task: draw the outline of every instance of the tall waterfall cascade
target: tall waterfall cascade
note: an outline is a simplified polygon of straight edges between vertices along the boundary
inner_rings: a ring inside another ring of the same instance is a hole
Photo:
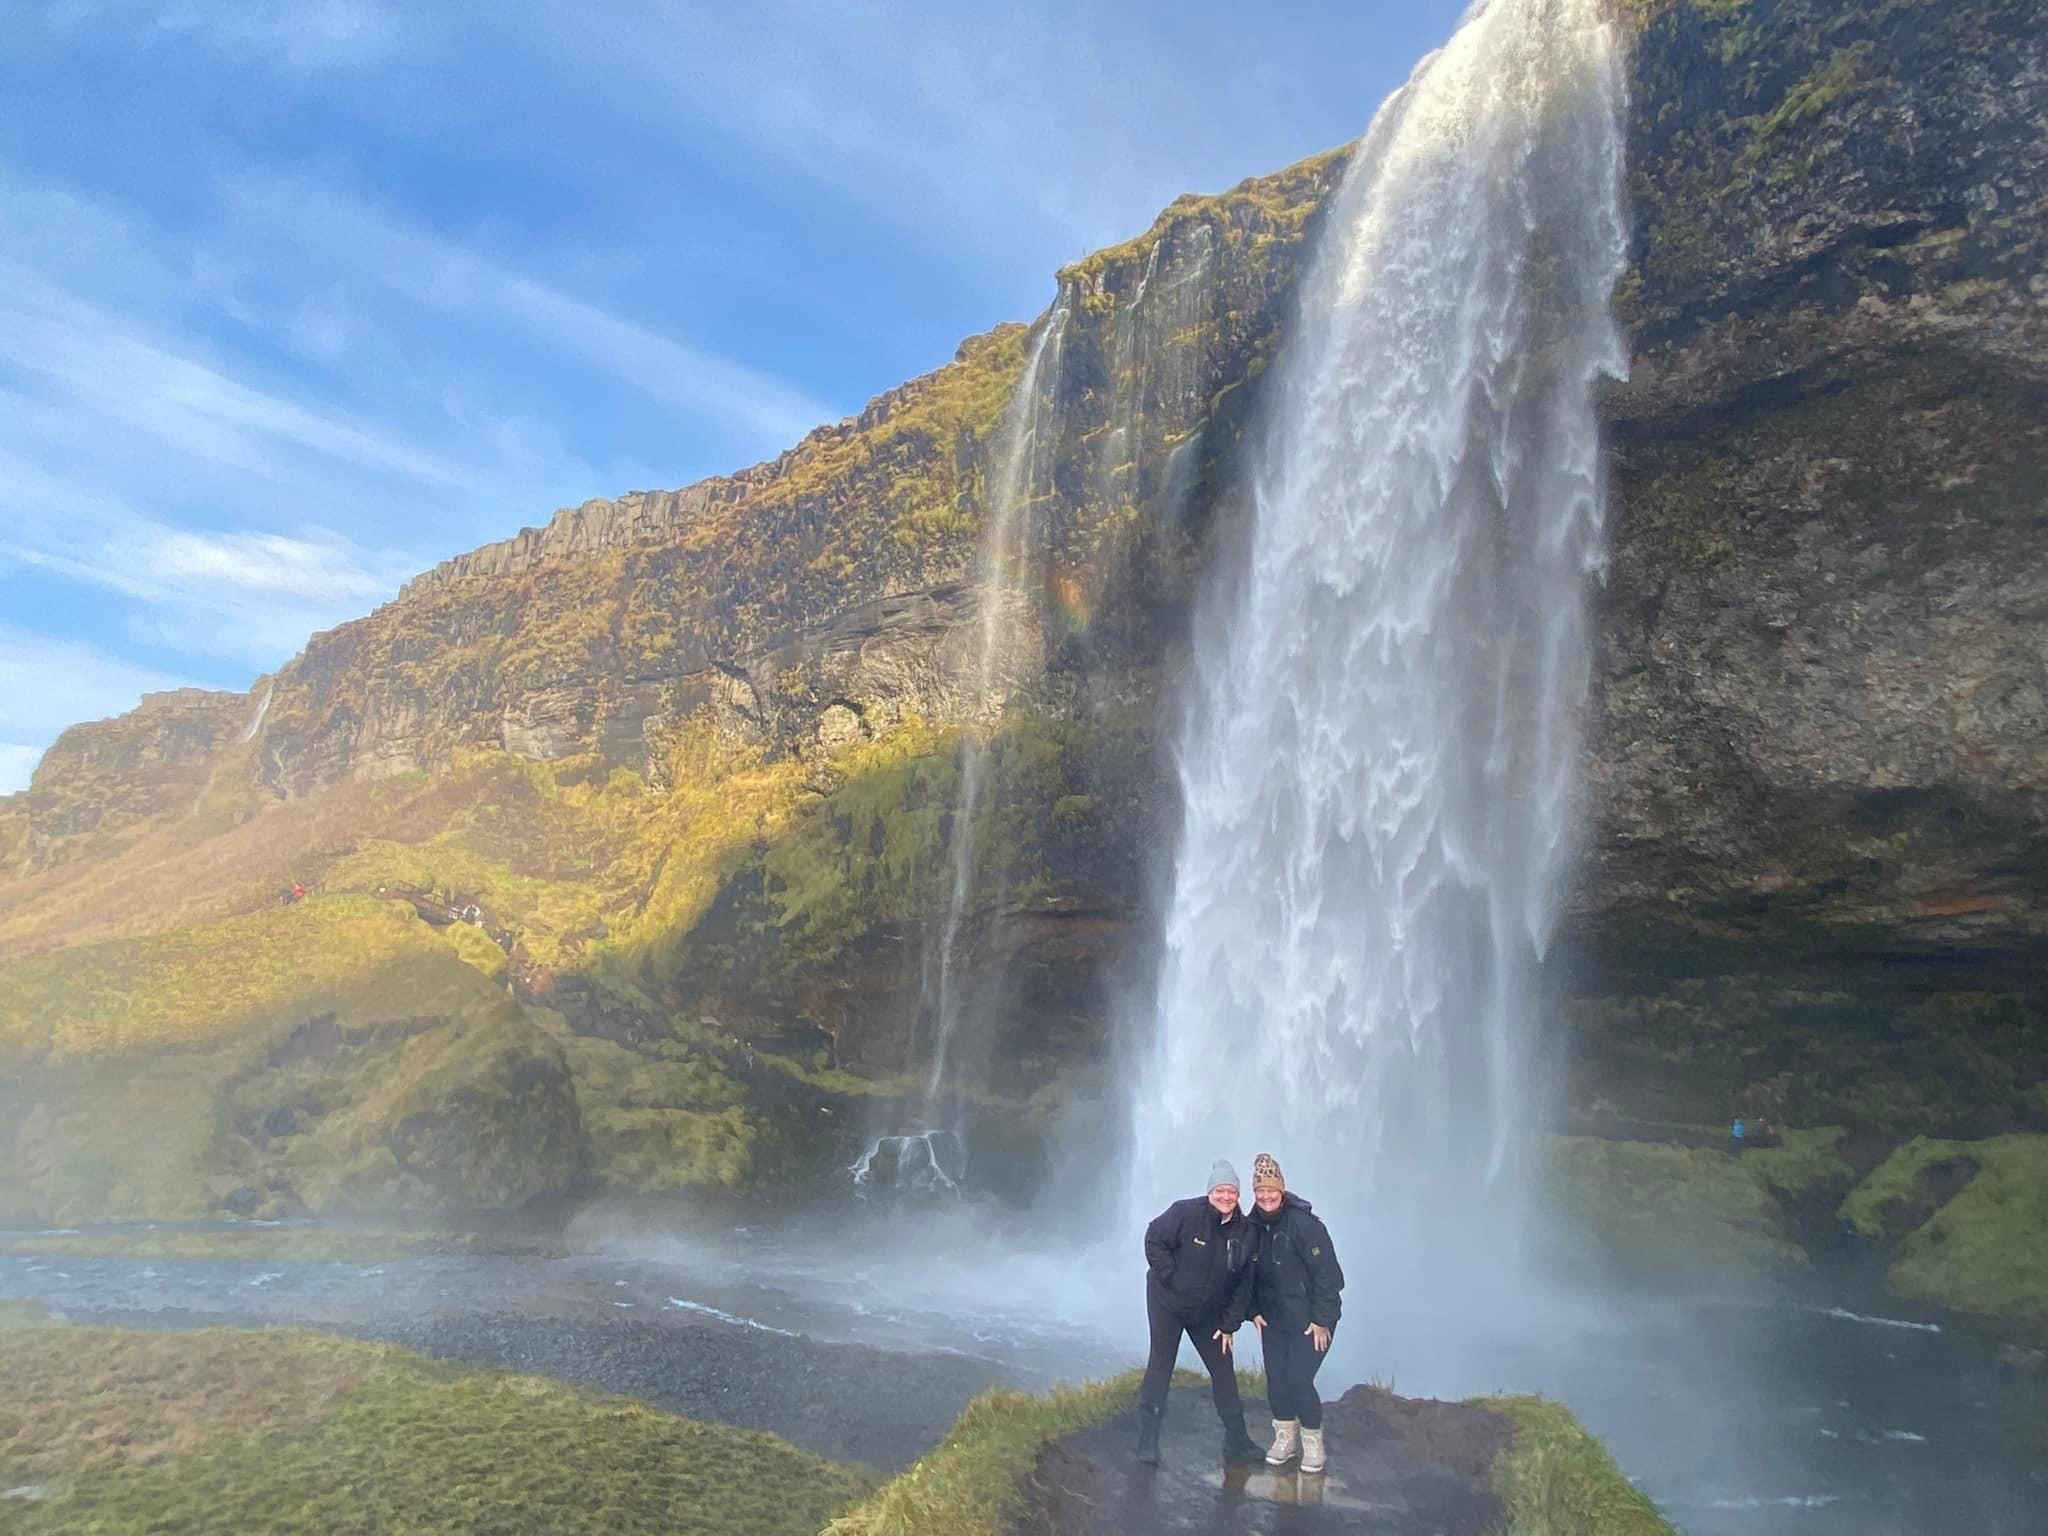
[[[978,705],[997,714],[1016,673],[1020,623],[1036,605],[1041,586],[1042,544],[1030,508],[1053,445],[1049,440],[1058,423],[1045,382],[1057,381],[1069,312],[1064,297],[1035,336],[1007,409],[992,467],[981,553],[981,594],[973,684]],[[957,966],[963,922],[978,900],[974,885],[977,841],[989,770],[987,744],[970,731],[962,745],[961,776],[949,847],[949,899],[936,950],[927,954],[920,1012],[929,1021],[930,1041],[925,1097],[928,1116],[942,1112],[955,1038],[972,1003]]]
[[[1199,619],[1176,756],[1184,807],[1143,1064],[1131,1100],[1133,1214],[1194,1193],[1212,1156],[1229,1155],[1248,1182],[1253,1154],[1269,1150],[1332,1228],[1354,1317],[1384,1285],[1425,1296],[1438,1276],[1511,1265],[1532,1119],[1533,984],[1572,855],[1580,715],[1589,677],[1589,597],[1605,548],[1596,382],[1625,373],[1626,351],[1608,302],[1625,265],[1622,45],[1600,0],[1478,0],[1457,33],[1382,107],[1356,150],[1303,281],[1297,326],[1269,384],[1268,415],[1246,471],[1254,512],[1240,561]]]

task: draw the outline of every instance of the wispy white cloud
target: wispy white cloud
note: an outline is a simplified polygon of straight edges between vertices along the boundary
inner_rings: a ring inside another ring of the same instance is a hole
[[[785,446],[841,413],[794,384],[723,355],[665,335],[453,241],[419,230],[350,197],[267,176],[248,175],[231,188],[233,210],[248,226],[291,231],[296,241],[364,281],[379,284],[433,310],[489,316],[622,382],[650,398],[729,429],[749,440]]]
[[[970,249],[1043,282],[1047,254],[1064,261],[1137,231],[1175,194],[1221,187],[1358,134],[1413,58],[1337,63],[1379,26],[1376,6],[1345,7],[1290,28],[1255,23],[1237,6],[1199,4],[1161,9],[1069,0],[1026,6],[884,4],[877,0],[760,0],[747,7],[677,6],[638,0],[612,7],[606,28],[588,28],[539,0],[506,0],[501,23],[587,91],[602,87],[607,109],[631,115],[683,148],[716,134],[905,230],[921,244]],[[1415,0],[1414,9],[1454,15],[1460,0]]]
[[[163,40],[196,40],[232,61],[279,64],[301,71],[364,65],[388,54],[403,38],[399,10],[376,0],[57,0],[43,7],[47,24],[67,31],[94,30],[143,47]]]
[[[270,467],[278,443],[362,468],[444,485],[460,484],[464,470],[453,462],[266,389],[249,386],[139,333],[137,322],[77,298],[19,264],[0,262],[0,361],[39,376],[77,400],[188,455],[203,455],[251,472]]]
[[[242,592],[285,595],[326,603],[360,603],[380,595],[384,581],[363,568],[346,542],[331,534],[318,539],[295,538],[273,533],[234,533],[217,536],[167,528],[151,540],[143,549],[138,563],[167,582],[222,587]]]
[[[392,595],[420,562],[400,550],[366,550],[330,529],[309,525],[288,533],[249,530],[210,532],[172,526],[141,514],[117,492],[96,484],[88,474],[59,475],[0,447],[0,573],[11,564],[119,595],[137,604],[123,623],[125,636],[141,646],[271,667],[296,652],[311,633],[352,617]]]
[[[446,336],[425,339],[409,354],[401,301],[383,304],[368,356],[354,357],[349,287],[328,272],[283,294],[248,282],[271,247],[195,251],[102,203],[27,183],[0,167],[0,198],[29,216],[0,230],[0,577],[18,583],[60,579],[116,594],[131,606],[96,633],[162,651],[273,668],[299,649],[309,634],[364,612],[434,560],[614,486],[553,434],[494,404],[490,375],[448,355]],[[460,415],[442,405],[472,373],[484,383]]]
[[[367,0],[175,0],[160,7],[156,24],[166,32],[198,34],[232,57],[276,58],[302,70],[366,64],[382,56],[396,46],[402,33],[396,9]]]

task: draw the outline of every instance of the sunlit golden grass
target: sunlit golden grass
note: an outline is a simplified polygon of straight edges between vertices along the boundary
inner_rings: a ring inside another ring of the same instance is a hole
[[[189,1334],[158,1334],[94,1328],[0,1328],[0,1461],[16,1481],[39,1481],[63,1471],[107,1463],[139,1464],[193,1452],[218,1439],[301,1422],[327,1411],[337,1393],[361,1384],[376,1372],[408,1371],[396,1349],[295,1336],[218,1329]]]
[[[680,734],[673,748],[668,791],[650,792],[629,777],[558,790],[543,767],[499,753],[469,753],[435,789],[339,785],[315,798],[357,829],[346,852],[287,859],[284,848],[318,836],[330,817],[287,807],[243,826],[157,865],[139,848],[56,900],[57,909],[89,900],[97,886],[154,882],[164,893],[157,920],[129,937],[65,943],[0,969],[0,1050],[77,1054],[186,1043],[230,1035],[251,1020],[326,994],[408,955],[449,949],[491,977],[503,972],[504,952],[477,928],[458,923],[437,930],[419,921],[396,893],[414,888],[481,903],[492,926],[511,926],[537,964],[571,964],[600,933],[611,951],[633,953],[689,927],[755,840],[773,835],[790,815],[802,783],[795,762],[768,765],[701,729]],[[308,900],[279,907],[272,887],[281,869],[319,882]],[[174,915],[223,903],[255,907],[221,921],[179,927]],[[50,938],[58,916],[37,906],[37,931]],[[93,928],[121,927],[118,914],[101,913]],[[416,842],[371,835],[376,830],[416,834]]]
[[[315,1000],[410,954],[440,951],[444,946],[410,912],[367,896],[328,896],[189,929],[79,946],[34,957],[0,971],[0,1049],[69,1056],[187,1043],[229,1036],[290,1000]]]
[[[641,1404],[536,1378],[446,1367],[393,1347],[291,1331],[208,1330],[164,1335],[64,1327],[0,1327],[0,1481],[35,1491],[6,1505],[9,1533],[215,1531],[294,1533],[474,1532],[651,1533],[679,1536],[809,1536],[873,1486],[868,1474],[799,1451],[776,1437],[683,1419]]]
[[[36,951],[207,923],[273,905],[295,880],[318,885],[331,865],[362,839],[385,838],[412,843],[433,835],[474,797],[466,776],[371,783],[347,780],[302,800],[278,802],[254,788],[239,748],[232,748],[207,799],[195,809],[144,828],[115,850],[89,846],[46,868],[0,880],[0,963]]]

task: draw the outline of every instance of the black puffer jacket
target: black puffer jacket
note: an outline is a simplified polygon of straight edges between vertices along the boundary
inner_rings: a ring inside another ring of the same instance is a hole
[[[1308,1201],[1288,1191],[1271,1216],[1255,1207],[1248,1215],[1256,1239],[1249,1313],[1264,1317],[1266,1324],[1300,1332],[1312,1323],[1334,1329],[1341,1314],[1341,1291],[1345,1281],[1327,1229]]]
[[[1234,1332],[1244,1320],[1249,1299],[1254,1236],[1247,1218],[1240,1212],[1226,1221],[1203,1196],[1174,1202],[1148,1225],[1144,1240],[1149,1293],[1185,1323],[1215,1321],[1225,1332]]]

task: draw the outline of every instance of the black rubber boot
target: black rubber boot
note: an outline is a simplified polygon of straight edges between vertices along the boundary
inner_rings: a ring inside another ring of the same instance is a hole
[[[1238,1465],[1252,1464],[1264,1460],[1264,1449],[1249,1437],[1243,1413],[1225,1419],[1224,1459],[1227,1464]]]
[[[1136,1459],[1141,1463],[1150,1465],[1159,1463],[1160,1457],[1160,1433],[1162,1414],[1159,1408],[1140,1403],[1138,1409],[1139,1431]]]

